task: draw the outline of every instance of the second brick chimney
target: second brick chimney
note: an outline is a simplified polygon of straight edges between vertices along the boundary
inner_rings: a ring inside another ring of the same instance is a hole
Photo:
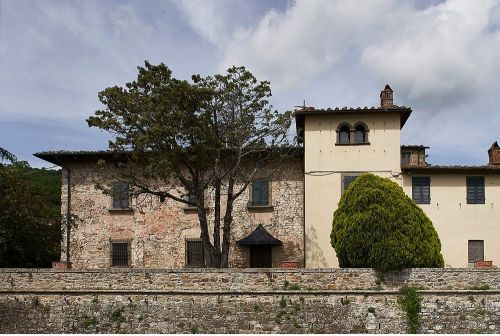
[[[489,160],[489,164],[492,165],[500,165],[500,148],[497,141],[495,141],[491,146],[489,150],[488,149]]]
[[[382,90],[380,94],[381,102],[381,107],[384,108],[389,108],[393,106],[393,91],[389,85],[387,84],[386,83],[384,90]]]

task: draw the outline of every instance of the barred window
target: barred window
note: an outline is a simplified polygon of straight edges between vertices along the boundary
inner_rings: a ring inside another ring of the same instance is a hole
[[[485,204],[485,187],[484,176],[466,176],[467,196],[467,204]]]
[[[203,245],[201,240],[193,239],[189,239],[191,240],[186,240],[186,266],[193,267],[204,267],[205,263]]]
[[[260,179],[262,180],[257,180],[252,182],[252,192],[251,205],[254,206],[268,206],[269,204],[269,180],[267,179]]]
[[[430,177],[412,177],[412,197],[414,201],[418,204],[430,204]]]
[[[112,205],[113,209],[126,209],[130,208],[129,199],[130,198],[129,191],[129,183],[120,182],[119,183],[115,183],[113,184],[112,193],[113,200],[112,201]]]
[[[112,242],[112,261],[111,265],[114,266],[129,266],[129,243],[127,242]]]
[[[482,240],[469,240],[468,243],[468,262],[471,263],[478,261],[483,261],[484,259],[484,241]]]

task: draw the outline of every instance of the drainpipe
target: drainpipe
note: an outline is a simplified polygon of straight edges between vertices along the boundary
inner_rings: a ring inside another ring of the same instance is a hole
[[[71,172],[70,168],[62,163],[56,155],[55,157],[56,159],[65,170],[66,168],[67,174],[67,197],[66,220],[66,267],[68,268],[70,264],[70,238],[71,216]]]

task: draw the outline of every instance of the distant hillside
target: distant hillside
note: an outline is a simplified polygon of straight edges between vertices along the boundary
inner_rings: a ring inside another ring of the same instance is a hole
[[[40,197],[45,200],[46,204],[51,208],[51,213],[53,210],[56,214],[60,212],[61,200],[61,170],[52,170],[27,167],[22,169],[22,177],[32,184]]]

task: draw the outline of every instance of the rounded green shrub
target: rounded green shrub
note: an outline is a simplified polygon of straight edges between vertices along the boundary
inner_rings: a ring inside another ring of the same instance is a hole
[[[440,251],[441,247],[440,241],[431,221],[417,204],[405,194],[401,187],[388,179],[369,174],[364,174],[355,179],[341,197],[338,208],[334,214],[331,236],[331,243],[336,252],[340,267],[365,267],[374,268],[381,271],[398,270],[404,268],[418,267],[422,268],[433,267],[444,267],[444,261]]]

